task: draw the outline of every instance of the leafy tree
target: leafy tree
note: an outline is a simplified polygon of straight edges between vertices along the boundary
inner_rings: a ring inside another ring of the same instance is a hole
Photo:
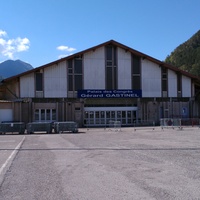
[[[197,76],[200,76],[200,30],[195,34],[188,40],[182,44],[177,47],[171,54],[166,57],[165,62],[172,65],[177,67],[181,69]]]

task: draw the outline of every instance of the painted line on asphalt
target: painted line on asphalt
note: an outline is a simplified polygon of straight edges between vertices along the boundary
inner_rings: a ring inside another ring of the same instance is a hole
[[[16,147],[12,152],[3,165],[1,166],[0,171],[0,176],[1,176],[4,170],[7,166],[10,160],[13,159],[16,154],[17,150],[18,151],[25,139],[25,135],[22,140]]]
[[[12,141],[12,143],[16,141],[14,140],[10,140],[6,141],[0,141],[0,143],[11,143]]]

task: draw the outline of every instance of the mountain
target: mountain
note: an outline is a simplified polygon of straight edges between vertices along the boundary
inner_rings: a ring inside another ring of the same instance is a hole
[[[200,76],[200,29],[198,32],[194,34],[191,38],[182,44],[177,47],[165,60],[166,63],[173,65],[181,69],[197,76]]]
[[[20,60],[7,60],[1,63],[0,64],[0,77],[5,78],[7,78],[24,72],[30,70],[34,68],[31,65]]]

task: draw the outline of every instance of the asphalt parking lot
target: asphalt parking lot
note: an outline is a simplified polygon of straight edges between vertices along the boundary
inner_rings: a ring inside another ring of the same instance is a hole
[[[20,135],[12,134],[0,135],[0,175],[1,179],[0,192],[0,200],[17,199],[23,200],[28,199],[57,199],[62,200],[84,199],[106,200],[137,199],[200,199],[200,129],[196,127],[184,128],[181,130],[166,129],[162,130],[159,126],[153,130],[152,128],[138,129],[131,128],[111,129],[80,129],[78,134],[67,133],[59,134],[46,134]]]

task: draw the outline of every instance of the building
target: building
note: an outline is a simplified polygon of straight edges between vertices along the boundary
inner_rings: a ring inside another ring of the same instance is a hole
[[[106,126],[110,120],[121,121],[123,126],[131,126],[137,123],[152,121],[159,125],[160,118],[199,118],[199,103],[200,79],[188,73],[135,50],[113,40],[101,44],[75,54],[50,63],[18,75],[2,80],[0,87],[0,121],[22,121],[26,123],[34,121],[75,121],[79,123],[79,126]]]

